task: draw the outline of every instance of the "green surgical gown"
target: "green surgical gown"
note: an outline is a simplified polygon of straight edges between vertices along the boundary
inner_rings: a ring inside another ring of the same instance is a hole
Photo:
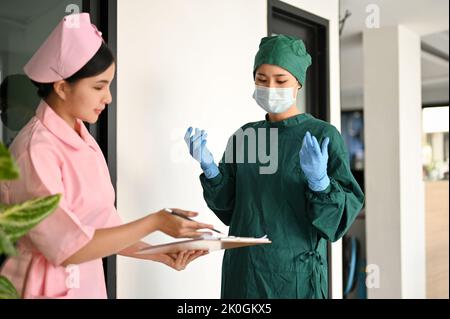
[[[335,127],[308,114],[304,113],[278,122],[271,122],[267,120],[245,124],[241,129],[248,133],[242,136],[256,136],[256,143],[250,142],[247,138],[241,139],[231,137],[227,146],[226,152],[232,151],[233,160],[225,159],[225,153],[219,165],[220,175],[208,180],[203,173],[200,177],[207,206],[229,227],[229,235],[245,237],[260,237],[267,235],[273,244],[255,246],[226,250],[223,258],[221,298],[328,298],[327,265],[327,249],[326,241],[336,241],[346,233],[363,206],[364,195],[354,178],[350,170],[347,153],[341,136]],[[304,135],[308,130],[316,137],[320,144],[325,137],[330,137],[328,168],[330,183],[327,189],[321,192],[314,192],[310,190],[299,163],[299,153]],[[256,161],[247,151],[266,147],[265,154],[276,154],[274,140],[278,141],[277,170],[272,174],[261,174],[260,168],[270,164],[256,151]],[[274,131],[269,129],[275,129],[277,133],[276,139],[272,140],[271,149],[269,143]],[[239,150],[244,151],[245,157],[238,159]]]

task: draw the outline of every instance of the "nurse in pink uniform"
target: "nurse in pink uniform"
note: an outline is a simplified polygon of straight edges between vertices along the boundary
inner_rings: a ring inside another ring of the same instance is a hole
[[[10,150],[21,171],[21,179],[1,183],[1,202],[9,204],[22,202],[36,197],[59,193],[63,195],[58,208],[49,216],[18,241],[17,247],[19,254],[8,258],[1,270],[1,274],[9,278],[23,298],[107,298],[101,258],[114,254],[159,261],[177,270],[184,269],[188,263],[207,252],[201,251],[188,251],[173,255],[135,255],[135,250],[148,245],[139,240],[154,231],[161,231],[174,237],[192,237],[200,235],[199,229],[209,228],[213,226],[180,218],[162,210],[126,224],[122,223],[114,206],[115,197],[106,162],[98,145],[82,122],[95,123],[107,104],[111,103],[110,84],[114,77],[115,65],[113,55],[104,43],[100,32],[91,24],[89,14],[82,13],[65,17],[38,50],[24,68],[25,73],[35,84],[42,99],[37,109],[36,114],[21,131],[11,145]],[[192,217],[197,213],[179,210],[187,216]]]

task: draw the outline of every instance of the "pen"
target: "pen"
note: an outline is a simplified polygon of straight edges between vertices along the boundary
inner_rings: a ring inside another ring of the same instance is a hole
[[[167,212],[179,217],[186,219],[190,221],[196,221],[192,219],[169,208],[168,208],[163,209]],[[215,229],[211,229],[211,230],[221,234],[224,234],[220,231]]]

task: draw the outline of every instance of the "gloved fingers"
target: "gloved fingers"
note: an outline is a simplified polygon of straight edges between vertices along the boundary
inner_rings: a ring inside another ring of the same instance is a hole
[[[308,144],[307,139],[307,135],[305,135],[303,139],[302,144],[301,151],[303,152],[307,149],[308,145],[306,144]]]
[[[305,157],[307,151],[306,150],[306,144],[304,144],[304,147],[303,145],[299,152],[299,155],[301,159]]]
[[[192,131],[193,128],[191,127],[189,127],[186,131],[184,138],[185,141],[188,145],[190,143],[190,139]]]
[[[192,157],[198,161],[200,161],[201,157],[200,153],[201,151],[200,147],[201,145],[201,139],[200,130],[197,128],[196,127],[194,135],[190,137],[190,150]]]
[[[311,135],[312,134],[308,131],[306,134],[306,136],[308,148],[313,148],[313,143]]]
[[[321,154],[321,152],[319,144],[316,137],[314,136],[312,136],[313,148],[312,148],[316,156],[320,156]]]
[[[190,143],[193,143],[197,145],[198,146],[201,141],[201,137],[202,137],[200,130],[197,128],[196,127],[194,135],[190,137]]]
[[[205,147],[207,139],[207,134],[204,130],[203,132],[202,130],[201,141],[202,139],[201,144],[202,150]]]
[[[194,150],[193,135],[188,134],[190,135],[189,136],[187,142],[186,142],[188,146],[190,155],[194,157],[195,158],[194,154]],[[192,133],[192,129],[191,127],[190,133]]]
[[[201,148],[203,149],[206,145],[207,141],[206,136],[207,138],[207,133],[203,130],[202,129],[201,140]]]
[[[192,127],[189,127],[185,134],[185,140],[189,147],[190,154],[195,158],[197,159],[198,157],[198,149],[200,145],[200,141],[199,138],[201,137],[199,128],[195,128],[194,135],[192,135],[193,129]]]
[[[313,135],[311,134],[309,134],[309,140],[308,138],[310,150],[313,151],[314,151],[314,142]]]
[[[202,149],[206,146],[207,142],[207,140],[206,139],[202,139],[201,142],[201,147]]]
[[[198,135],[193,135],[192,137],[191,135],[190,142],[190,143],[194,143],[202,140],[202,136],[200,135],[196,136]]]
[[[301,149],[300,150],[299,154],[301,163],[303,163],[303,165],[307,165],[305,163],[307,162],[309,157],[310,157],[310,149],[307,135],[305,135],[303,140],[303,144]]]
[[[327,137],[323,140],[321,150],[323,156],[328,155],[328,149],[329,141],[330,141],[329,137]]]
[[[194,139],[199,138],[201,136],[201,132],[200,129],[196,128],[195,129]]]
[[[311,161],[311,155],[308,150],[307,148],[302,148],[299,153],[300,165],[301,163],[302,168],[305,168],[309,166]]]

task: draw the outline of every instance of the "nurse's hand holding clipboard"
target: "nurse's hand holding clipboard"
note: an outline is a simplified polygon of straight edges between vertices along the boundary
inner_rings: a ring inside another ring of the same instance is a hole
[[[199,237],[206,234],[200,229],[213,229],[213,225],[198,222],[180,217],[170,213],[164,209],[154,213],[150,214],[140,219],[119,226],[101,229],[96,230],[93,237],[86,245],[64,261],[63,265],[78,264],[97,258],[101,258],[113,254],[117,254],[125,256],[156,261],[161,262],[177,270],[181,270],[185,268],[188,263],[208,252],[203,251],[191,251],[181,252],[177,254],[163,254],[150,256],[135,254],[135,252],[144,247],[149,246],[147,243],[140,241],[140,239],[155,231],[160,231],[170,236],[177,238],[192,238]],[[198,213],[181,209],[177,209],[177,213],[189,217],[196,217]]]

